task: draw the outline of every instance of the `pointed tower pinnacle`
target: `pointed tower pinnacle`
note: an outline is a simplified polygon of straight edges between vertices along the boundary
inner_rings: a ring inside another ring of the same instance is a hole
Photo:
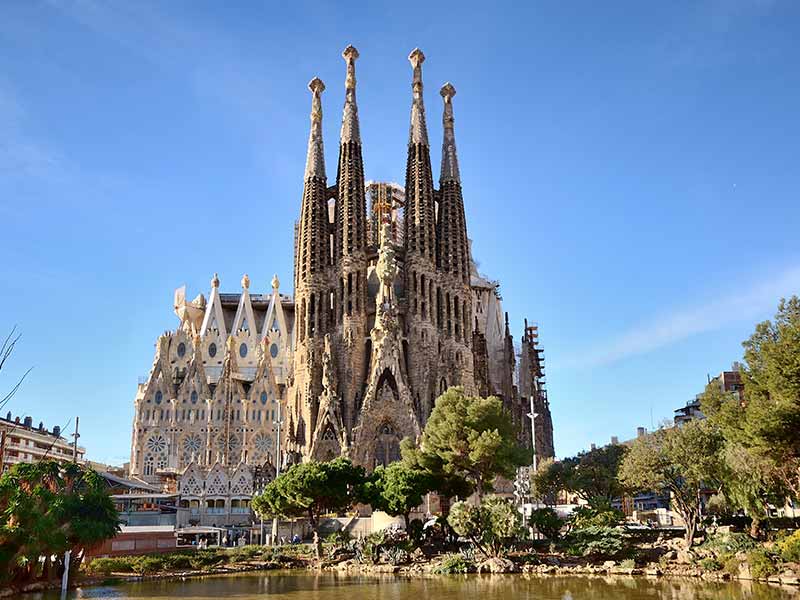
[[[366,249],[366,207],[364,183],[364,172],[356,94],[355,60],[360,56],[355,46],[348,45],[341,54],[346,62],[345,99],[343,111],[337,175],[337,195],[334,240],[334,263],[346,256],[357,256]],[[363,304],[360,299],[352,304],[361,307]],[[355,279],[356,274],[342,273]],[[365,264],[357,267],[367,269]]]
[[[413,68],[413,77],[412,84],[413,98],[409,138],[409,144],[423,144],[428,146],[428,137],[425,116],[425,112],[423,100],[422,65],[425,59],[425,55],[419,48],[415,48],[410,54],[408,58]]]
[[[423,100],[423,88],[421,66],[425,59],[424,53],[417,47],[408,56],[413,69],[412,89],[413,95],[411,113],[405,187],[406,206],[404,215],[406,256],[407,260],[416,256],[426,262],[431,263],[436,261],[435,203],[430,153]]]
[[[452,100],[456,93],[454,86],[447,82],[439,91],[444,103],[442,155],[440,181],[439,215],[437,222],[437,257],[440,268],[463,284],[468,285],[470,280],[470,253],[456,148]]]
[[[312,93],[311,128],[309,139],[305,175],[306,180],[314,177],[325,179],[325,171],[323,141],[322,130],[322,115],[321,94],[325,87],[323,81],[316,76],[308,84],[309,89]]]
[[[440,182],[449,181],[453,181],[460,182],[460,175],[457,156],[454,128],[454,120],[452,102],[453,97],[456,95],[456,90],[452,84],[448,82],[440,89],[440,95],[442,96],[444,104],[443,121],[443,133],[442,156]]]
[[[349,44],[342,53],[347,66],[347,72],[345,84],[346,94],[342,120],[341,137],[341,143],[350,142],[360,143],[360,130],[358,116],[358,111],[356,101],[356,89],[355,62],[359,56],[357,49]]]
[[[321,94],[325,87],[322,81],[315,77],[308,86],[312,93],[311,126],[310,131],[302,201],[297,233],[296,286],[309,282],[312,275],[323,273],[329,262],[328,244],[327,240],[328,220],[326,198],[327,183],[325,169],[322,130],[322,117]]]

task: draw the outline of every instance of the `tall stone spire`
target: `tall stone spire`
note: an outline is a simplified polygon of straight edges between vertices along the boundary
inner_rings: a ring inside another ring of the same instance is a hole
[[[347,68],[345,87],[346,93],[343,113],[341,133],[341,143],[348,142],[352,142],[361,143],[359,122],[358,117],[358,110],[356,100],[356,87],[355,62],[359,55],[357,49],[350,44],[343,52],[342,55],[346,62]]]
[[[469,282],[470,258],[464,207],[456,149],[452,100],[456,93],[454,86],[447,82],[439,91],[444,103],[442,156],[440,180],[440,196],[439,213],[437,225],[437,255],[439,266],[443,272],[466,284]]]
[[[364,171],[356,95],[355,61],[359,56],[357,49],[352,46],[347,46],[342,54],[346,63],[345,100],[343,112],[337,174],[337,187],[336,220],[334,244],[335,251],[334,258],[338,262],[342,257],[361,254],[366,249],[366,207],[364,181]]]
[[[320,78],[313,78],[308,86],[312,93],[311,129],[309,138],[303,195],[298,233],[298,252],[299,266],[296,283],[299,287],[304,283],[309,283],[309,279],[312,275],[323,272],[329,263],[328,240],[328,224],[326,194],[327,189],[323,150],[321,93],[326,88]]]
[[[412,90],[413,94],[411,113],[406,177],[405,240],[407,256],[412,257],[416,255],[431,262],[435,262],[435,205],[430,154],[424,108],[422,74],[421,66],[425,59],[424,53],[417,48],[410,53],[409,60],[413,68]]]
[[[460,176],[456,148],[452,99],[456,94],[456,90],[452,84],[448,82],[439,90],[444,102],[443,121],[443,133],[442,156],[440,180],[440,184],[445,181],[456,181],[460,182]]]
[[[306,181],[311,177],[326,178],[325,171],[322,129],[322,116],[321,93],[325,90],[325,86],[321,79],[316,77],[309,82],[308,86],[312,93],[311,128],[309,138],[305,174]]]
[[[409,144],[420,144],[429,145],[427,131],[423,98],[422,65],[425,59],[423,52],[419,48],[415,48],[408,56],[413,68],[413,75],[412,86],[413,96],[411,118],[409,136]]]

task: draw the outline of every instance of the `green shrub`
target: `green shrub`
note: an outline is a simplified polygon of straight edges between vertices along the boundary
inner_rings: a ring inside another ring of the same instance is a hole
[[[574,556],[579,556],[610,559],[622,555],[627,548],[625,535],[620,530],[610,527],[593,526],[571,531],[565,540],[567,553]]]
[[[758,579],[765,579],[778,571],[770,555],[763,548],[757,548],[747,553],[747,561],[753,578]]]
[[[475,567],[473,562],[468,561],[462,554],[448,554],[444,556],[442,561],[431,571],[436,574],[462,574],[474,571]]]
[[[718,534],[708,537],[701,546],[702,547],[711,551],[714,555],[719,556],[725,554],[735,554],[739,552],[747,552],[759,546],[758,542],[745,533],[725,533],[723,534]]]
[[[417,544],[422,540],[423,534],[423,528],[424,526],[423,521],[417,518],[410,521],[408,529],[408,534],[409,538]]]
[[[723,554],[720,558],[722,565],[723,571],[733,577],[738,576],[740,568],[741,562],[739,558],[732,554]]]
[[[559,538],[561,529],[564,524],[564,522],[552,508],[547,507],[538,509],[533,511],[530,520],[530,525],[547,538],[551,540],[556,540]]]
[[[448,522],[454,531],[460,536],[464,536],[486,553],[495,556],[499,556],[506,550],[510,543],[521,531],[521,521],[520,514],[512,504],[504,499],[497,496],[485,496],[478,507],[463,501],[457,502],[451,507]]]
[[[225,561],[226,557],[223,552],[211,550],[202,550],[190,555],[190,564],[193,569],[202,570],[219,564]]]
[[[622,560],[619,565],[622,569],[628,570],[633,569],[636,567],[635,561],[632,557],[628,559]]]
[[[619,523],[625,518],[621,511],[613,509],[599,508],[596,509],[589,506],[581,506],[573,510],[569,518],[568,522],[573,529],[584,529],[592,527],[611,527]]]
[[[700,567],[705,571],[713,572],[714,571],[718,571],[722,569],[722,565],[716,558],[712,557],[705,557],[699,561]]]
[[[131,557],[107,557],[105,558],[95,558],[86,566],[86,570],[90,573],[108,575],[115,572],[124,573],[128,573],[133,572]]]
[[[137,556],[133,561],[133,571],[138,574],[143,575],[153,574],[165,571],[165,562],[163,558],[159,556]]]
[[[164,566],[168,570],[184,570],[192,568],[191,557],[189,554],[183,553],[176,553],[174,554],[163,555]]]
[[[778,541],[777,546],[778,552],[783,560],[790,562],[800,562],[800,529]]]

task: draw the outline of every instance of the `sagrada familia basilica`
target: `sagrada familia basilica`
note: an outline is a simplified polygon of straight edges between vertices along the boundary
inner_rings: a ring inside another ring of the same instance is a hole
[[[535,413],[537,456],[553,457],[553,434],[537,328],[525,323],[521,346],[516,350],[497,284],[479,274],[471,256],[455,137],[453,101],[457,90],[449,83],[441,87],[443,134],[438,190],[434,185],[423,93],[422,67],[425,57],[418,48],[408,56],[414,71],[405,186],[365,180],[356,91],[356,49],[349,45],[342,53],[346,64],[345,95],[335,182],[329,185],[323,151],[322,120],[323,81],[311,80],[311,123],[299,220],[295,225],[293,296],[282,294],[276,276],[268,293],[252,293],[246,274],[237,293],[222,293],[215,274],[207,300],[202,294],[189,302],[180,288],[173,303],[181,325],[158,338],[152,370],[136,391],[130,472],[152,482],[163,472],[192,472],[192,480],[227,472],[234,486],[245,465],[273,466],[276,460],[286,463],[345,455],[368,469],[399,459],[399,442],[405,437],[418,439],[439,395],[452,386],[462,386],[468,394],[500,397],[518,426],[520,443],[532,444],[530,411]]]

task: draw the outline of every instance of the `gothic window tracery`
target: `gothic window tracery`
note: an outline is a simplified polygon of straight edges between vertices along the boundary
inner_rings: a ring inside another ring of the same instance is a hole
[[[166,448],[167,442],[164,436],[160,434],[151,435],[146,444],[147,449],[155,453],[159,453],[163,452]]]

